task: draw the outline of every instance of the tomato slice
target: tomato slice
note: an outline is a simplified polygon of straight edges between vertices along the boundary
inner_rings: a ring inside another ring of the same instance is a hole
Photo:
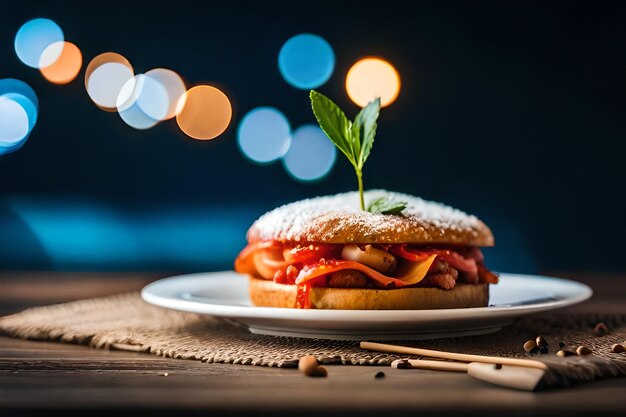
[[[283,254],[285,261],[290,264],[294,264],[298,263],[307,264],[318,262],[321,258],[328,259],[338,258],[341,250],[341,245],[323,244],[310,244],[308,245],[299,245],[295,247],[284,249]]]

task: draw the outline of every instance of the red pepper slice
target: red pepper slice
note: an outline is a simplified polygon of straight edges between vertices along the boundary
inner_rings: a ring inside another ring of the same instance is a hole
[[[406,244],[402,244],[400,245],[395,245],[390,247],[388,251],[395,255],[407,260],[414,262],[419,262],[425,260],[431,254],[426,251],[417,251],[413,250],[409,251]]]
[[[465,258],[458,253],[454,251],[446,249],[420,249],[411,247],[406,244],[396,245],[389,249],[390,252],[398,256],[413,262],[418,262],[422,261],[431,255],[437,255],[440,260],[448,263],[451,267],[475,277],[478,273],[476,260],[473,258]]]
[[[257,250],[262,249],[278,246],[278,242],[272,241],[263,241],[247,245],[240,253],[237,257],[234,264],[234,268],[236,272],[241,273],[247,273],[252,274],[256,272],[253,260],[253,255]]]
[[[310,293],[311,285],[310,281],[305,283],[297,286],[296,301],[295,308],[303,309],[307,309],[311,308],[310,297],[309,298]]]
[[[478,271],[478,275],[480,282],[485,283],[493,284],[497,284],[499,282],[499,278],[498,275],[490,271],[483,265],[478,264],[480,265],[477,265]]]

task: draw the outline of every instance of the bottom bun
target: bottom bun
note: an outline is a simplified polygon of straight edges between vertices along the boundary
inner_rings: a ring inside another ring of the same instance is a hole
[[[377,289],[331,288],[311,288],[309,297],[312,308],[323,309],[370,310],[408,310],[483,307],[488,305],[489,295],[489,284],[473,284],[457,283],[454,289],[448,290],[436,288],[407,288],[383,290]],[[250,277],[249,282],[249,295],[254,306],[294,308],[296,299],[297,286],[293,285],[276,284],[272,281]]]

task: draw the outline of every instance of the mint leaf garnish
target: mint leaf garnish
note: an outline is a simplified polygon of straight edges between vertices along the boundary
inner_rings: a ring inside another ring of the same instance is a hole
[[[364,190],[362,176],[363,166],[371,151],[376,133],[378,119],[380,111],[380,98],[375,99],[360,111],[353,122],[348,119],[343,111],[331,100],[322,94],[311,89],[310,98],[313,112],[321,128],[338,149],[346,156],[354,168],[358,183],[361,209],[365,211]]]
[[[310,98],[313,112],[321,128],[324,132],[340,151],[346,155],[352,165],[357,165],[356,158],[353,151],[352,137],[350,132],[352,124],[347,118],[344,112],[333,102],[325,96],[311,89]]]
[[[372,213],[389,214],[399,214],[407,207],[407,203],[402,201],[397,201],[388,199],[385,197],[380,197],[372,202],[366,210]]]
[[[359,143],[359,160],[361,168],[367,159],[371,151],[376,133],[378,116],[380,111],[380,99],[378,98],[371,102],[358,113],[352,126],[352,130],[353,140]]]

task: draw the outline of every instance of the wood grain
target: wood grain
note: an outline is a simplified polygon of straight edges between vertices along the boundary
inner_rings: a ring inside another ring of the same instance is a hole
[[[132,352],[106,351],[65,344],[25,341],[0,336],[0,415],[40,415],[41,411],[70,415],[106,415],[147,412],[151,415],[194,415],[250,413],[256,415],[408,415],[415,416],[438,415],[531,415],[535,416],[576,415],[623,415],[626,384],[623,380],[607,380],[563,390],[540,393],[519,392],[491,386],[462,374],[431,371],[398,370],[387,367],[330,366],[328,378],[306,378],[295,370],[236,365],[210,364],[193,361],[168,359]],[[20,274],[18,283],[12,274],[0,275],[0,307],[6,314],[30,306],[138,289],[151,277],[147,274],[59,274],[55,285],[47,280],[44,273]],[[625,311],[626,281],[617,277],[594,275],[588,281],[596,291],[596,298],[577,309],[603,311],[608,310]],[[382,369],[386,378],[375,379],[374,375]]]

